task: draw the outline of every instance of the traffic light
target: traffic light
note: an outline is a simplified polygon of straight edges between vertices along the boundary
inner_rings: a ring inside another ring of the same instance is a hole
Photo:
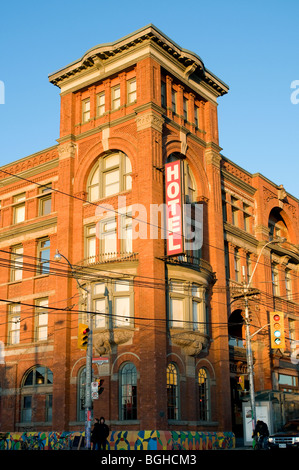
[[[104,391],[104,387],[102,387],[103,383],[104,383],[104,379],[98,379],[98,395],[99,395]]]
[[[87,324],[79,324],[78,333],[78,348],[86,350],[87,348],[88,342],[88,338],[90,330]]]
[[[270,312],[270,332],[271,344],[271,348],[276,349],[283,349],[285,348],[285,344],[284,321],[284,314],[281,312]]]

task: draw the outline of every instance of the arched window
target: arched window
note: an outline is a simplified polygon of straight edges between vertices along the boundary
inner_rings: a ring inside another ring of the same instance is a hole
[[[205,368],[200,368],[198,374],[198,388],[199,410],[199,419],[202,421],[208,421],[210,418],[210,384],[208,372]]]
[[[52,422],[52,397],[53,375],[52,371],[48,368],[37,364],[26,372],[23,378],[21,390],[21,422],[30,422],[34,419],[33,410],[39,409],[44,405],[44,418],[45,422]],[[46,400],[39,400],[38,395],[46,395]]]
[[[285,238],[289,241],[289,236],[288,229],[284,220],[281,214],[281,209],[276,207],[277,208],[273,208],[269,216],[268,224],[269,232],[269,240],[272,240],[278,238],[278,237]]]
[[[121,368],[119,373],[120,401],[120,420],[137,420],[137,373],[135,365],[129,362]]]
[[[174,363],[170,363],[167,368],[167,407],[168,419],[175,420],[179,420],[179,383],[177,367]]]
[[[88,187],[88,200],[91,202],[117,194],[122,191],[129,190],[132,188],[132,180],[131,176],[132,170],[131,163],[128,157],[123,152],[114,152],[99,158],[97,162],[94,166],[90,174],[87,185]]]

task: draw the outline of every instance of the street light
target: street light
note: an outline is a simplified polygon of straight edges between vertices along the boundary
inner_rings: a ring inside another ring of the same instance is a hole
[[[256,412],[255,397],[254,386],[253,363],[253,359],[251,343],[250,326],[249,310],[248,301],[248,297],[247,297],[251,282],[256,269],[262,254],[263,250],[269,245],[275,243],[282,243],[286,241],[285,237],[274,240],[272,240],[263,245],[258,257],[252,273],[248,281],[244,286],[245,315],[246,332],[246,351],[248,372],[250,393],[251,414],[252,418],[252,427],[254,432],[256,421]]]
[[[91,393],[92,371],[92,352],[93,348],[92,343],[92,321],[90,311],[91,313],[91,290],[81,285],[76,277],[75,277],[78,287],[86,292],[86,298],[87,322],[89,329],[88,341],[86,355],[86,373],[85,396],[85,430],[86,448],[90,449],[91,445],[91,422],[92,402]],[[62,254],[57,249],[54,256],[54,260],[60,262],[62,257],[66,260],[70,267],[73,273],[73,267],[68,259]]]

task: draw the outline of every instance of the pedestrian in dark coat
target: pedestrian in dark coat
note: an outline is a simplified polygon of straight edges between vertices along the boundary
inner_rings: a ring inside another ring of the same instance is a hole
[[[107,443],[107,439],[109,435],[109,429],[107,425],[105,423],[105,418],[101,416],[100,420],[96,418],[96,422],[95,422],[93,430],[92,429],[91,439],[93,443],[93,450],[97,449],[102,450],[100,449],[106,450]]]

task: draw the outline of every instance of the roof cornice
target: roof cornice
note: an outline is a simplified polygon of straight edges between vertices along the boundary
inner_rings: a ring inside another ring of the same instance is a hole
[[[156,27],[150,24],[114,42],[101,44],[89,49],[82,57],[59,70],[49,75],[49,81],[60,88],[63,81],[68,79],[92,67],[100,68],[109,60],[122,53],[145,42],[155,42],[162,50],[168,54],[175,60],[179,62],[181,66],[185,68],[185,77],[194,74],[199,75],[201,79],[214,89],[215,93],[220,96],[226,94],[229,89],[227,85],[206,68],[201,58],[193,52],[186,49],[182,48],[169,38]]]

